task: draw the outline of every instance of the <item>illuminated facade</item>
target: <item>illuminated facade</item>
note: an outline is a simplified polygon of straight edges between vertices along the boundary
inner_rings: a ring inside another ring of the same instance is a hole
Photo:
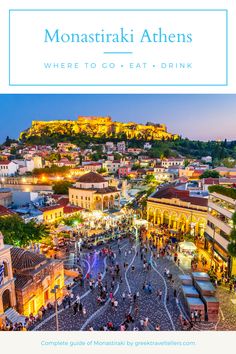
[[[206,227],[207,219],[207,199],[196,197],[192,197],[189,195],[189,191],[183,190],[179,190],[173,187],[165,187],[160,189],[149,197],[147,201],[147,220],[155,226],[162,225],[168,225],[168,228],[181,232],[190,233],[203,236]]]
[[[208,206],[208,214],[206,231],[205,236],[205,249],[208,251],[211,258],[211,262],[214,267],[226,270],[228,274],[236,275],[236,261],[229,256],[227,249],[229,242],[230,238],[230,234],[232,230],[233,226],[232,218],[233,214],[236,210],[236,200],[222,194],[218,192],[214,192],[210,194]]]
[[[12,246],[6,245],[4,244],[3,237],[2,233],[0,231],[0,318],[4,316],[4,313],[8,308],[17,306],[16,305],[15,286],[15,281],[13,275],[11,255],[11,250]]]
[[[44,208],[39,208],[40,212],[41,210],[43,214],[43,221],[46,223],[52,223],[61,219],[64,215],[64,209],[62,205],[52,205],[54,206],[42,207]]]
[[[63,121],[33,121],[31,127],[27,130],[21,133],[20,137],[21,139],[28,138],[32,136],[49,136],[56,132],[57,134],[74,136],[78,134],[83,133],[96,138],[102,137],[111,138],[115,138],[138,139],[148,140],[177,139],[178,135],[167,132],[166,124],[160,124],[148,123],[145,125],[131,122],[127,123],[113,122],[111,117],[79,116],[77,121],[71,121],[67,120]]]
[[[12,247],[11,250],[12,266],[15,279],[15,288],[17,307],[18,312],[28,317],[31,313],[36,315],[42,305],[46,306],[49,302],[53,303],[54,299],[54,295],[51,291],[55,285],[59,285],[58,292],[58,299],[62,294],[64,283],[64,266],[62,261],[47,258],[43,255],[32,252],[16,247]]]
[[[78,179],[74,187],[69,188],[69,202],[73,205],[75,205],[85,209],[92,210],[99,210],[103,211],[119,207],[120,203],[120,193],[115,186],[109,186],[108,180],[107,182],[104,177],[98,174],[93,172],[89,172],[78,178]]]

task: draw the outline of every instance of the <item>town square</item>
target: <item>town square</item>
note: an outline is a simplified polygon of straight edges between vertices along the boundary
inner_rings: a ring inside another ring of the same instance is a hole
[[[231,331],[236,328],[236,141],[227,130],[227,122],[221,138],[217,138],[218,131],[192,128],[183,133],[186,122],[178,130],[173,130],[173,123],[148,119],[137,122],[130,117],[118,120],[111,115],[78,115],[65,120],[60,117],[60,104],[70,112],[71,103],[87,106],[79,96],[70,97],[45,95],[44,100],[50,119],[46,116],[39,103],[42,97],[29,106],[29,94],[22,98],[21,109],[30,108],[30,117],[27,122],[18,124],[20,128],[1,137],[0,154],[0,330],[7,331]],[[131,107],[135,111],[134,102],[142,101],[142,109],[147,109],[152,104],[151,114],[164,107],[163,112],[169,112],[163,98],[157,96],[142,98],[138,96],[129,98]],[[112,114],[120,109],[123,95],[115,95],[115,99],[107,95],[104,107],[108,104]],[[170,103],[184,114],[187,97],[181,94],[179,101],[170,97]],[[203,116],[212,106],[205,101],[200,111]],[[91,104],[101,104],[100,98],[88,95]],[[191,110],[196,113],[199,103],[192,100]],[[58,120],[53,109],[57,105]]]

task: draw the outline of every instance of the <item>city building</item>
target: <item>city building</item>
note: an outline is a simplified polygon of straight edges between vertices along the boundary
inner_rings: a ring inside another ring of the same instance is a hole
[[[126,149],[126,146],[125,141],[120,141],[122,142],[118,142],[117,145],[117,151],[120,153],[125,153]]]
[[[191,197],[189,190],[180,190],[173,186],[161,187],[147,199],[147,221],[154,225],[167,225],[169,229],[174,229],[172,230],[203,236],[206,227],[207,219],[207,199],[200,197]]]
[[[229,168],[221,166],[214,169],[214,170],[218,172],[219,172],[220,177],[233,178],[235,178],[236,176],[236,168]]]
[[[120,193],[116,187],[109,186],[108,181],[102,176],[98,174],[93,172],[89,172],[78,178],[77,182],[76,182],[74,187],[69,188],[69,202],[74,205],[90,210],[99,210],[103,211],[119,207],[120,203]]]
[[[106,142],[105,146],[108,153],[109,152],[113,152],[115,150],[115,146],[113,142]]]
[[[145,150],[150,150],[152,148],[152,144],[148,142],[146,142],[143,147]]]
[[[207,163],[212,163],[212,157],[210,156],[204,156],[200,159],[204,162]]]
[[[12,246],[6,245],[4,243],[4,239],[2,234],[0,231],[0,320],[5,318],[4,314],[7,309],[11,307],[15,307],[16,305],[15,284],[15,280],[13,274],[11,255],[11,250]]]
[[[63,205],[57,204],[56,205],[48,206],[40,208],[39,209],[43,214],[43,221],[46,223],[52,223],[61,219],[64,215],[64,210]]]
[[[227,249],[229,243],[230,235],[233,226],[232,217],[233,214],[236,210],[236,199],[223,194],[222,191],[230,189],[227,187],[219,187],[215,186],[211,187],[214,191],[210,193],[208,205],[207,225],[205,235],[205,248],[208,252],[210,256],[212,265],[216,268],[226,271],[228,274],[232,274],[236,275],[236,261],[229,256]]]
[[[131,170],[131,167],[128,165],[120,167],[118,169],[118,174],[119,178],[127,177],[129,174]]]
[[[105,167],[107,169],[108,173],[113,173],[113,174],[118,172],[118,170],[120,167],[125,165],[125,163],[122,159],[120,160],[106,160],[103,165],[103,167]]]
[[[15,281],[15,288],[16,308],[19,313],[28,317],[31,314],[36,314],[42,306],[46,306],[48,302],[54,302],[54,295],[51,291],[56,284],[58,288],[57,296],[59,299],[62,295],[64,284],[64,268],[63,261],[47,258],[43,255],[20,248],[16,247],[10,247],[11,257],[11,265]],[[11,308],[13,306],[9,304]]]
[[[98,172],[96,171],[102,168],[102,163],[96,162],[91,163],[85,164],[83,165],[84,171],[89,172]]]
[[[15,175],[16,171],[17,173],[18,165],[12,161],[6,160],[0,160],[0,177],[4,177],[11,176]]]
[[[11,189],[7,188],[0,188],[0,205],[6,207],[10,207],[12,204],[12,193]]]
[[[185,165],[184,164],[184,159],[182,158],[177,158],[171,157],[169,158],[165,158],[161,161],[161,165],[166,168],[181,166]]]

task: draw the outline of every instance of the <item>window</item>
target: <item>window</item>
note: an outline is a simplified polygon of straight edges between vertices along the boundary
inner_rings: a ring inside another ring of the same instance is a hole
[[[8,270],[8,266],[7,262],[4,261],[3,263],[4,267],[4,277],[7,277],[9,275]]]

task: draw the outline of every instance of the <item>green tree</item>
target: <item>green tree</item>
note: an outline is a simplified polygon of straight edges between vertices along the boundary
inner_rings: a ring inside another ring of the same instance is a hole
[[[38,224],[32,220],[26,223],[17,215],[13,215],[6,217],[0,217],[0,230],[4,236],[4,243],[12,245],[22,247],[28,246],[32,242],[40,242],[42,238],[49,236],[49,230],[47,226],[43,224]]]
[[[54,193],[57,194],[68,194],[69,189],[72,185],[72,182],[68,181],[60,181],[53,183],[52,188]]]
[[[189,165],[190,161],[186,159],[184,161],[184,167],[187,167]]]
[[[78,224],[83,222],[83,217],[82,219],[81,215],[75,215],[77,216],[73,216],[66,218],[63,219],[62,222],[63,223],[68,226],[74,226]]]
[[[145,183],[148,184],[153,184],[157,182],[156,178],[154,174],[149,174],[145,176]]]
[[[99,173],[106,173],[107,172],[107,168],[103,167],[100,168],[96,171]]]
[[[220,176],[218,171],[212,170],[206,170],[200,177],[200,179],[207,178],[219,178],[219,176]]]

